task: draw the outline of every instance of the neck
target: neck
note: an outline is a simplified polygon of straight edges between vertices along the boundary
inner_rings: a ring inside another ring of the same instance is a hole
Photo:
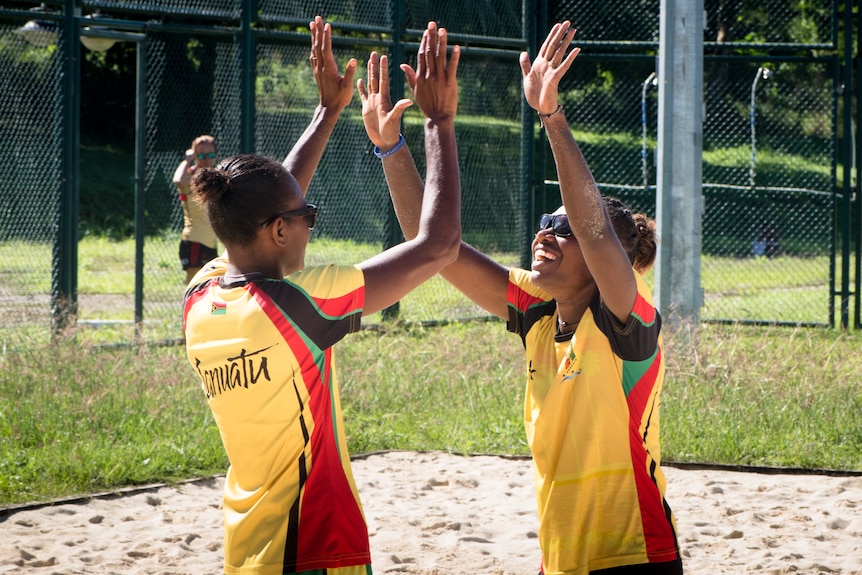
[[[275,279],[283,279],[283,275],[276,262],[259,257],[253,252],[233,249],[228,251],[228,265],[226,273],[231,276],[247,276],[253,274],[258,274]]]
[[[558,329],[559,333],[564,334],[570,333],[575,331],[579,323],[579,320],[573,322],[569,322],[565,321],[558,315],[557,321],[558,325]]]

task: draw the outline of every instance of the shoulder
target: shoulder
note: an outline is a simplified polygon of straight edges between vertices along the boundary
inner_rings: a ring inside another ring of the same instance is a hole
[[[512,303],[512,296],[519,293],[530,299],[545,301],[552,301],[553,299],[548,293],[534,284],[531,279],[531,273],[527,270],[516,268],[510,268],[508,273],[509,291],[508,298],[510,303]]]
[[[364,273],[357,267],[351,266],[328,264],[330,265],[313,266],[307,267],[288,276],[286,280],[311,293],[320,294],[329,294],[334,295],[340,293],[345,294],[364,287]]]

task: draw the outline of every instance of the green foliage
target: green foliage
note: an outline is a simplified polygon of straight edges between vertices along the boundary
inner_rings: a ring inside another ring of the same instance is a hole
[[[79,227],[79,235],[104,236],[117,241],[134,236],[134,182],[131,177],[134,172],[134,156],[129,153],[109,147],[98,147],[82,146],[80,150],[81,168],[80,206],[79,211],[80,222]]]
[[[100,52],[81,49],[80,139],[82,144],[91,149],[99,147],[127,152],[132,152],[134,148],[136,114],[136,74],[137,44],[129,42],[118,42],[111,49]],[[92,164],[87,163],[81,158],[83,168],[104,169],[110,165],[102,159]],[[130,182],[131,170],[125,174],[125,182]]]
[[[307,62],[294,60],[291,54],[276,50],[269,52],[266,58],[257,62],[256,95],[256,106],[259,113],[269,114],[283,112],[284,102],[294,102],[313,101],[319,97],[311,69]],[[304,115],[308,114],[307,110],[303,110]]]

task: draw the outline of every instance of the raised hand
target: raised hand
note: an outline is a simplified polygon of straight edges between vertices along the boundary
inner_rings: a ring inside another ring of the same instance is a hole
[[[357,81],[357,86],[362,102],[362,116],[366,131],[372,142],[381,150],[389,150],[398,143],[401,129],[401,120],[403,113],[413,102],[408,99],[400,99],[393,107],[390,96],[390,82],[387,55],[379,57],[377,52],[372,52],[367,63],[368,82],[367,86],[361,78]]]
[[[350,103],[353,95],[353,80],[357,64],[356,58],[351,58],[347,65],[343,76],[339,74],[338,67],[335,61],[332,46],[332,32],[330,23],[324,23],[320,16],[316,16],[310,23],[312,39],[312,46],[309,58],[320,96],[320,107],[327,108],[342,109]]]
[[[530,64],[528,52],[521,52],[519,61],[523,76],[523,89],[527,103],[541,115],[548,115],[554,113],[558,106],[558,90],[559,82],[571,66],[580,51],[577,47],[566,55],[568,49],[576,32],[568,20],[554,25],[543,43],[535,60]]]
[[[451,58],[447,61],[447,33],[445,28],[438,29],[435,22],[429,22],[421,40],[417,62],[417,67],[415,71],[407,64],[401,65],[416,102],[429,119],[436,122],[454,119],[457,112],[458,98],[458,88],[456,74],[460,56],[460,46],[453,46]]]

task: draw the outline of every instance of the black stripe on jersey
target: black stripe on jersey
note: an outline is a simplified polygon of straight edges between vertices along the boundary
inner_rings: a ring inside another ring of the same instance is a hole
[[[674,546],[678,555],[679,551],[679,546],[677,533],[674,527],[672,510],[663,496],[662,499],[662,504],[666,520],[674,541]],[[655,474],[655,472],[658,466],[657,462],[653,459],[650,464],[650,477],[658,491],[658,483]]]
[[[526,336],[535,324],[539,322],[543,317],[552,316],[556,311],[556,303],[553,299],[530,307],[522,313],[517,307],[509,304],[509,318],[507,324],[507,330],[520,335],[522,342],[526,348]]]
[[[661,316],[656,311],[656,320],[647,327],[632,315],[626,324],[622,324],[611,313],[608,309],[601,305],[601,300],[597,298],[590,304],[597,327],[608,339],[615,354],[622,359],[628,361],[642,361],[649,358],[655,353],[659,334],[661,327]]]
[[[317,307],[308,298],[306,294],[290,283],[279,281],[259,281],[254,284],[263,292],[299,326],[305,335],[309,337],[316,346],[321,349],[328,349],[346,335],[358,329],[361,310],[357,311],[340,319],[334,320],[321,316]]]
[[[284,552],[283,573],[295,573],[298,554],[299,517],[302,492],[308,476],[307,464],[305,454],[305,449],[309,445],[310,435],[304,417],[304,404],[298,388],[294,380],[294,387],[300,409],[299,421],[304,439],[304,445],[298,461],[299,475],[298,481],[299,487],[296,500],[292,503],[289,513],[289,519],[286,536]]]

